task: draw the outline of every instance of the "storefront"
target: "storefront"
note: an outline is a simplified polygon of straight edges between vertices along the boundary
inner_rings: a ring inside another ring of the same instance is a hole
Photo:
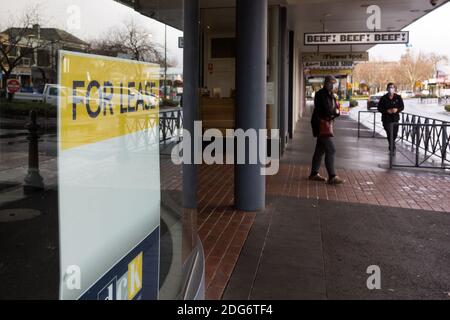
[[[130,300],[137,299],[200,299],[204,297],[205,261],[197,230],[198,203],[197,192],[202,183],[198,178],[198,147],[195,139],[186,139],[186,133],[196,133],[195,121],[202,121],[206,129],[278,132],[275,136],[260,135],[256,139],[257,151],[264,160],[269,157],[265,149],[268,140],[276,140],[281,155],[288,148],[298,121],[305,113],[307,100],[322,86],[324,77],[331,74],[339,77],[339,97],[345,101],[351,95],[352,63],[367,60],[366,51],[377,42],[407,42],[407,33],[399,31],[381,32],[366,31],[367,10],[363,3],[355,7],[352,1],[344,1],[346,5],[326,0],[319,5],[311,1],[226,0],[214,1],[185,0],[157,1],[117,0],[114,4],[129,14],[141,13],[139,28],[151,20],[153,48],[163,48],[152,61],[131,60],[132,52],[117,56],[82,54],[68,50],[59,52],[57,75],[45,70],[33,70],[29,76],[39,81],[38,86],[54,80],[59,99],[58,108],[50,110],[41,104],[29,118],[29,110],[8,122],[12,140],[2,145],[0,189],[0,252],[8,261],[0,261],[0,298],[14,298]],[[234,164],[234,210],[256,212],[266,209],[266,189],[265,164],[245,162]],[[394,21],[389,30],[400,30],[423,14],[428,8],[423,1],[410,1],[422,11],[412,12],[409,2],[393,1],[394,5],[386,4],[393,13],[408,12],[407,20]],[[182,144],[186,154],[182,166],[174,164],[170,146],[180,145],[182,128],[184,137]],[[161,100],[182,100],[182,108],[162,108]],[[99,12],[92,11],[83,15],[83,20],[96,25]],[[172,70],[168,65],[168,53],[176,56],[179,62]],[[243,141],[245,155],[250,154],[251,144]],[[24,143],[24,125],[30,138]],[[348,33],[332,34],[343,30]]]

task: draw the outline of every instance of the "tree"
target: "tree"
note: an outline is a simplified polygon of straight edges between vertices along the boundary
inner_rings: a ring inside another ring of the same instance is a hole
[[[437,78],[438,76],[438,65],[441,63],[448,63],[448,57],[444,55],[440,55],[435,53],[431,53],[429,56],[429,59],[433,67],[434,76]]]
[[[43,41],[39,39],[39,27],[41,20],[39,13],[38,6],[30,7],[18,18],[12,20],[9,25],[0,35],[0,68],[3,73],[2,83],[2,87],[6,88],[7,81],[10,77],[15,68],[22,64],[23,59],[26,58],[34,59],[34,54],[36,51],[49,45],[48,41]],[[9,95],[7,98],[12,99],[13,95]]]
[[[387,83],[393,81],[394,75],[393,69],[395,68],[396,64],[395,62],[388,62],[380,60],[373,60],[373,61],[361,63],[357,64],[354,71],[354,81],[361,83],[365,83],[370,88],[372,93],[376,93],[380,91],[383,91]]]
[[[129,20],[124,22],[122,26],[112,29],[102,38],[92,41],[91,48],[93,53],[110,56],[116,56],[120,53],[121,54],[129,55],[132,60],[143,61],[163,65],[165,64],[164,53],[164,48],[152,40],[153,37],[151,32],[139,25],[133,20]],[[176,65],[176,61],[167,61],[167,65]]]
[[[378,60],[357,64],[354,71],[354,80],[357,82],[364,82],[375,91],[384,91],[387,83],[391,82],[395,83],[400,90],[410,90],[415,91],[417,84],[436,75],[439,63],[448,61],[447,57],[433,53],[429,54],[422,53],[416,54],[409,50],[401,57],[400,61],[393,62]]]
[[[433,76],[434,67],[433,63],[430,58],[430,56],[423,53],[416,54],[409,50],[401,57],[396,71],[398,75],[401,82],[407,84],[412,91],[414,92],[416,88],[416,83],[430,78]]]

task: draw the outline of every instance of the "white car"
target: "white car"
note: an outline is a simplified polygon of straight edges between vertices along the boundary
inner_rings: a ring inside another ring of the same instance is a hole
[[[16,94],[15,92],[13,99],[16,100],[24,101],[41,102],[43,101],[43,95],[38,93],[22,92],[17,92]]]
[[[44,88],[43,95],[43,102],[56,106],[57,106],[58,102],[58,95],[60,91],[59,88],[59,86],[55,84],[46,84]]]
[[[150,93],[140,93],[137,89],[133,88],[128,88],[112,87],[114,93],[111,99],[109,93],[112,88],[107,88],[106,91],[107,92],[103,99],[105,103],[109,103],[112,101],[113,105],[118,105],[122,104],[127,105],[129,100],[134,104],[137,104],[138,100],[143,101],[145,105],[153,109],[160,105],[160,98],[155,95],[156,94]],[[93,100],[92,98],[89,100]],[[122,94],[119,93],[122,92]]]
[[[113,104],[118,105],[121,103],[127,104],[129,98],[136,103],[138,99],[144,102],[147,106],[154,108],[160,104],[160,100],[155,94],[140,94],[139,91],[133,88],[129,89],[130,97],[129,97],[128,88],[123,88],[113,87],[114,93],[110,99],[108,92],[110,92],[110,88],[106,88],[106,95],[104,95],[100,101],[98,97],[90,96],[88,102],[97,104],[97,105],[105,103],[107,104],[113,102]],[[68,103],[76,102],[77,104],[82,103],[86,103],[87,100],[86,91],[80,88],[76,89],[76,96],[73,95],[73,90],[54,84],[47,84],[44,89],[42,101],[52,105],[57,106],[58,102],[58,97],[60,94],[62,99],[68,99]],[[120,93],[122,88],[122,98]]]
[[[399,93],[403,99],[409,99],[414,97],[415,96],[413,92],[411,91],[403,91]]]
[[[63,98],[71,99],[69,101],[80,103],[85,101],[85,93],[79,89],[76,90],[76,96],[73,96],[73,90],[61,86],[56,84],[46,84],[42,96],[43,96],[42,101],[57,107],[59,94]]]

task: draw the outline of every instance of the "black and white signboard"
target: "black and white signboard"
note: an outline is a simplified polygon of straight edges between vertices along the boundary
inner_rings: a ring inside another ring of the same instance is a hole
[[[317,46],[320,45],[350,45],[393,44],[405,44],[409,43],[409,32],[405,31],[395,31],[391,32],[360,32],[338,33],[305,33],[304,38],[304,44]]]
[[[303,64],[305,68],[316,69],[326,69],[347,68],[353,68],[354,66],[354,62],[349,60],[344,60],[346,61],[314,61],[304,62],[304,64]]]
[[[369,53],[367,52],[321,52],[317,53],[316,51],[312,53],[302,53],[302,62],[321,61],[359,61],[357,62],[364,61],[369,61]]]

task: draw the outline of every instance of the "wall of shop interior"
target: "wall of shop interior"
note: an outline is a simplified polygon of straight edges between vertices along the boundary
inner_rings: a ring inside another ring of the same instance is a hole
[[[280,129],[280,105],[283,101],[280,95],[280,67],[285,63],[289,65],[293,72],[292,82],[292,92],[293,100],[290,106],[292,109],[291,128],[294,133],[297,121],[302,117],[305,107],[305,84],[302,64],[301,59],[302,54],[301,50],[302,44],[299,34],[299,32],[295,31],[293,49],[293,59],[290,64],[282,60],[280,54],[280,6],[269,6],[268,11],[268,45],[267,82],[271,88],[268,92],[268,104],[271,115],[271,120],[270,127]],[[228,38],[236,37],[235,22],[235,8],[209,8],[202,9],[201,18],[203,47],[202,50],[202,69],[203,87],[207,87],[209,91],[213,94],[214,89],[220,89],[220,98],[230,98],[235,87],[235,79],[236,75],[235,64],[235,58],[229,59],[213,59],[211,56],[211,40],[215,38]],[[229,19],[228,23],[225,19]]]

